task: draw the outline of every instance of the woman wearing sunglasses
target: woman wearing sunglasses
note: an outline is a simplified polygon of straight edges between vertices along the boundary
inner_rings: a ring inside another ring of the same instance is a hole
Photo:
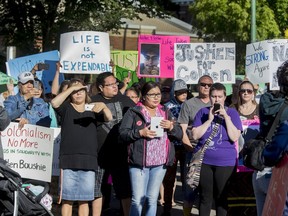
[[[238,112],[242,121],[243,129],[246,125],[247,128],[243,132],[241,137],[239,138],[238,142],[239,148],[239,152],[242,148],[244,143],[250,139],[255,138],[258,134],[258,130],[254,129],[260,125],[259,114],[259,106],[255,100],[255,93],[256,91],[253,84],[250,81],[246,80],[239,85],[239,89],[238,100],[237,104],[230,105],[237,109]],[[255,195],[256,201],[257,211],[257,215],[262,215],[262,209],[264,205],[266,195],[269,182],[265,177],[265,176],[269,170],[261,171],[254,171],[252,176],[253,190]],[[252,187],[251,190],[251,196],[253,196]],[[249,186],[245,185],[247,191]],[[250,174],[248,178],[251,178]],[[247,177],[242,176],[246,179]],[[241,153],[239,156],[241,157]]]
[[[241,83],[240,82],[239,89],[238,100],[236,104],[230,106],[236,108],[240,116],[241,120],[254,119],[256,118],[257,120],[259,117],[259,109],[258,105],[255,100],[255,91],[254,86],[250,81],[246,80]]]

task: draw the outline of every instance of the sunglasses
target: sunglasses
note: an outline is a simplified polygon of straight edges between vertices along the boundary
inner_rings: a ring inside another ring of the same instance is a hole
[[[239,92],[243,94],[243,93],[247,92],[248,94],[252,94],[253,92],[253,90],[249,89],[240,89]]]
[[[208,86],[209,88],[213,85],[209,83],[210,84],[206,83],[200,83],[200,86],[204,87]]]

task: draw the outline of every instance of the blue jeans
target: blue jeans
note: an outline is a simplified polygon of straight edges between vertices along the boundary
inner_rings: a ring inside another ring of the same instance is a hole
[[[267,173],[257,177],[257,173],[261,171],[254,171],[252,178],[253,188],[256,200],[257,214],[259,216],[263,215],[262,214],[262,211],[264,206],[266,197],[268,190],[269,185],[271,177],[271,173]],[[263,170],[262,172],[264,172]]]
[[[146,200],[147,200],[146,216],[155,216],[157,211],[157,202],[159,194],[160,187],[166,172],[166,167],[162,166],[158,166],[147,168],[142,168],[130,166],[129,171],[131,181],[132,191],[132,196],[130,212],[130,216],[141,216],[142,209]]]

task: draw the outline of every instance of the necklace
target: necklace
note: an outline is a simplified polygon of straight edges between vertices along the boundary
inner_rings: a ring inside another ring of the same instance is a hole
[[[248,104],[243,105],[245,104],[240,105],[239,110],[240,113],[244,115],[249,115],[254,112],[254,111],[256,107],[256,105],[252,103],[250,104],[246,105]]]

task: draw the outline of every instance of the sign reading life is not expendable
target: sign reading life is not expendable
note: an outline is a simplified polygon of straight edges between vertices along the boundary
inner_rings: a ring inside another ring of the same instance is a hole
[[[279,89],[277,77],[276,73],[278,68],[284,61],[288,60],[288,39],[274,39],[272,40],[266,40],[246,45],[246,50],[245,69],[247,78],[253,83],[256,84],[266,83],[270,83],[269,90],[275,90]]]
[[[199,78],[204,75],[208,75],[212,78],[214,82],[229,83],[235,83],[235,64],[236,56],[235,43],[174,43],[174,79],[182,79],[188,84],[196,84]]]
[[[98,74],[107,71],[112,71],[109,65],[110,59],[110,48],[109,35],[108,33],[91,31],[79,31],[75,32],[72,32],[61,34],[60,43],[60,61],[62,65],[60,72],[65,73],[90,74]]]
[[[52,169],[53,149],[54,138],[53,129],[48,128],[34,125],[27,124],[20,130],[17,123],[10,123],[8,127],[2,132],[0,137],[2,142],[3,147],[4,159],[8,162],[7,165],[12,169],[20,174],[22,178],[34,179],[47,182],[51,182]]]

